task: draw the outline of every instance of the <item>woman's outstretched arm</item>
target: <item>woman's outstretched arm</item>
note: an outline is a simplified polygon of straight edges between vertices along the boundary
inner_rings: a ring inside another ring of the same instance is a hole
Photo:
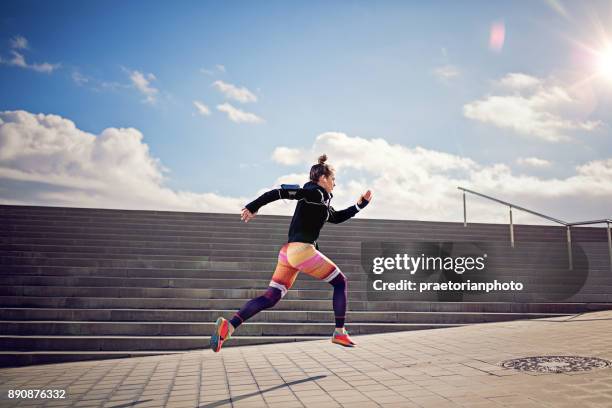
[[[371,191],[369,190],[362,195],[355,205],[339,211],[336,211],[333,207],[329,206],[329,217],[327,221],[328,222],[336,224],[341,223],[351,218],[355,215],[362,209],[367,206],[371,199],[372,195]]]
[[[310,201],[322,201],[322,195],[317,190],[309,189],[287,187],[289,188],[284,188],[274,189],[264,193],[256,199],[246,205],[242,210],[241,219],[246,222],[253,218],[261,207],[274,201],[281,199],[293,199],[298,200],[304,198]]]

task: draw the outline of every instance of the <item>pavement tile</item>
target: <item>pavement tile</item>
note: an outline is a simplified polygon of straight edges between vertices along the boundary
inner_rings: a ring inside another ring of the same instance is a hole
[[[225,349],[217,354],[204,350],[171,355],[0,369],[0,389],[67,389],[68,400],[47,401],[46,406],[114,406],[139,401],[134,407],[283,407],[396,407],[544,408],[612,407],[612,369],[560,374],[527,373],[501,367],[501,362],[511,358],[544,355],[578,355],[612,359],[612,312],[596,312],[582,315],[568,321],[521,321],[481,324],[454,328],[358,336],[359,347],[352,349],[340,348],[326,341],[266,345]],[[40,401],[2,401],[1,406],[41,406]]]

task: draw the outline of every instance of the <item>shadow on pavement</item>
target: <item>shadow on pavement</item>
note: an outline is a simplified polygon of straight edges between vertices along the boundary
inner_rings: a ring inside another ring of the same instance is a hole
[[[260,391],[234,397],[204,405],[201,405],[197,408],[212,408],[217,407],[251,397],[257,395],[261,394],[285,387],[299,384],[310,381],[315,381],[326,377],[326,375],[320,375],[316,376],[307,378],[293,381],[279,385],[266,389]]]

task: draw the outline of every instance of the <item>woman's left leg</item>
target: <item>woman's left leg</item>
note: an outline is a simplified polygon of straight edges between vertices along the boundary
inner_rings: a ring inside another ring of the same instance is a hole
[[[333,286],[333,307],[335,318],[335,327],[340,329],[344,327],[345,320],[347,307],[347,280],[344,274],[341,272],[328,282]]]
[[[287,259],[290,265],[302,272],[329,283],[333,286],[333,307],[335,318],[335,323],[336,329],[332,338],[332,342],[346,346],[354,346],[355,344],[350,338],[344,328],[347,306],[347,281],[346,277],[335,263],[321,252],[316,249],[314,245],[306,243],[291,242],[287,249]]]

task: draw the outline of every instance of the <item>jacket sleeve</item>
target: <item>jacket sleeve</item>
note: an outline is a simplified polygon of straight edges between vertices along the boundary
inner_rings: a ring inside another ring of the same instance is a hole
[[[367,200],[363,199],[361,206],[356,204],[343,210],[337,211],[331,206],[329,208],[329,217],[327,221],[328,222],[336,224],[341,223],[353,217],[370,202]]]
[[[336,224],[346,221],[356,215],[359,210],[356,204],[352,206],[347,208],[339,211],[336,211],[333,207],[329,206],[329,217],[327,221],[328,222]]]
[[[255,213],[263,206],[271,202],[281,199],[290,199],[299,200],[304,198],[309,201],[320,203],[322,202],[323,197],[319,191],[311,189],[295,188],[281,188],[268,191],[253,201],[244,206],[252,213]]]

